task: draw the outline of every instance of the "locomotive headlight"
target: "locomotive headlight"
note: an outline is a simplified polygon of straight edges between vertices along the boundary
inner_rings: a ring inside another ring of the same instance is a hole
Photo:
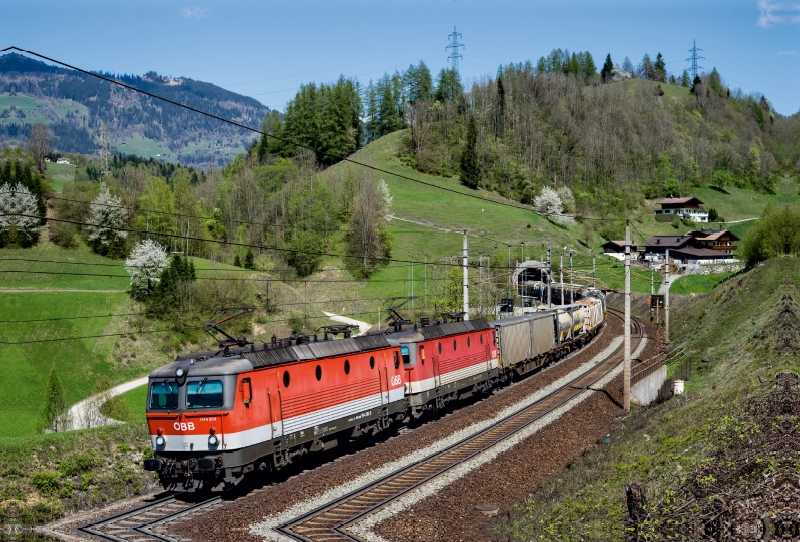
[[[165,439],[163,436],[159,435],[156,439],[155,441],[157,446],[159,447],[163,447],[165,444]]]
[[[185,372],[183,368],[184,367],[178,367],[175,372],[175,374],[177,378],[181,378],[184,376]]]
[[[219,438],[215,435],[210,435],[208,440],[209,446],[213,447],[218,445],[219,443]]]

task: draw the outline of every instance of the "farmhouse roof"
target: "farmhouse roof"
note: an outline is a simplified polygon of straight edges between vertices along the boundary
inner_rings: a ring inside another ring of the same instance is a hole
[[[649,248],[668,248],[670,249],[683,247],[688,243],[693,242],[693,237],[689,236],[653,236],[646,242],[645,246]]]
[[[698,199],[694,197],[680,197],[678,198],[666,198],[658,202],[661,205],[673,205],[686,204],[690,203],[700,205],[704,203]]]
[[[711,229],[703,229],[701,230],[694,230],[690,231],[685,235],[691,236],[704,241],[715,241],[726,236],[732,240],[737,241],[741,239],[729,230]]]

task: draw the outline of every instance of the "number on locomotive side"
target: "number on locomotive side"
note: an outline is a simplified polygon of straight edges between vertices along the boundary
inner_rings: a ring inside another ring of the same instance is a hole
[[[402,384],[402,377],[399,375],[395,375],[394,377],[393,375],[391,382],[392,386],[398,386]]]

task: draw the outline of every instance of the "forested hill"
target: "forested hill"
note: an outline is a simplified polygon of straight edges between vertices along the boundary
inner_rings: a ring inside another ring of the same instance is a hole
[[[252,140],[252,134],[212,119],[116,86],[86,74],[49,65],[15,53],[0,56],[0,143],[25,141],[32,125],[42,121],[49,124],[56,137],[56,147],[63,152],[90,153],[93,149],[98,136],[91,136],[105,122],[110,130],[117,132],[112,141],[121,151],[151,157],[158,154],[186,163],[204,163],[212,159],[218,162],[227,162]],[[228,91],[212,84],[185,78],[171,78],[150,72],[141,76],[102,73],[135,87],[247,125],[258,127],[269,109],[256,100]]]

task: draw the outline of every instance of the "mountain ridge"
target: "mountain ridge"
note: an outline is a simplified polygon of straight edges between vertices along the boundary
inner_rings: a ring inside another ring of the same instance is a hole
[[[250,132],[123,88],[81,72],[56,66],[13,52],[0,56],[0,143],[20,144],[26,139],[31,127],[39,121],[49,124],[54,133],[56,149],[63,152],[91,153],[96,147],[92,132],[98,131],[104,122],[117,137],[111,143],[124,153],[169,159],[187,164],[226,163],[249,145],[252,136]],[[259,127],[269,108],[256,100],[205,82],[185,77],[164,76],[152,71],[140,75],[116,74],[99,71],[94,73],[121,81],[131,86],[248,126]],[[21,97],[32,98],[36,103],[20,101]]]

